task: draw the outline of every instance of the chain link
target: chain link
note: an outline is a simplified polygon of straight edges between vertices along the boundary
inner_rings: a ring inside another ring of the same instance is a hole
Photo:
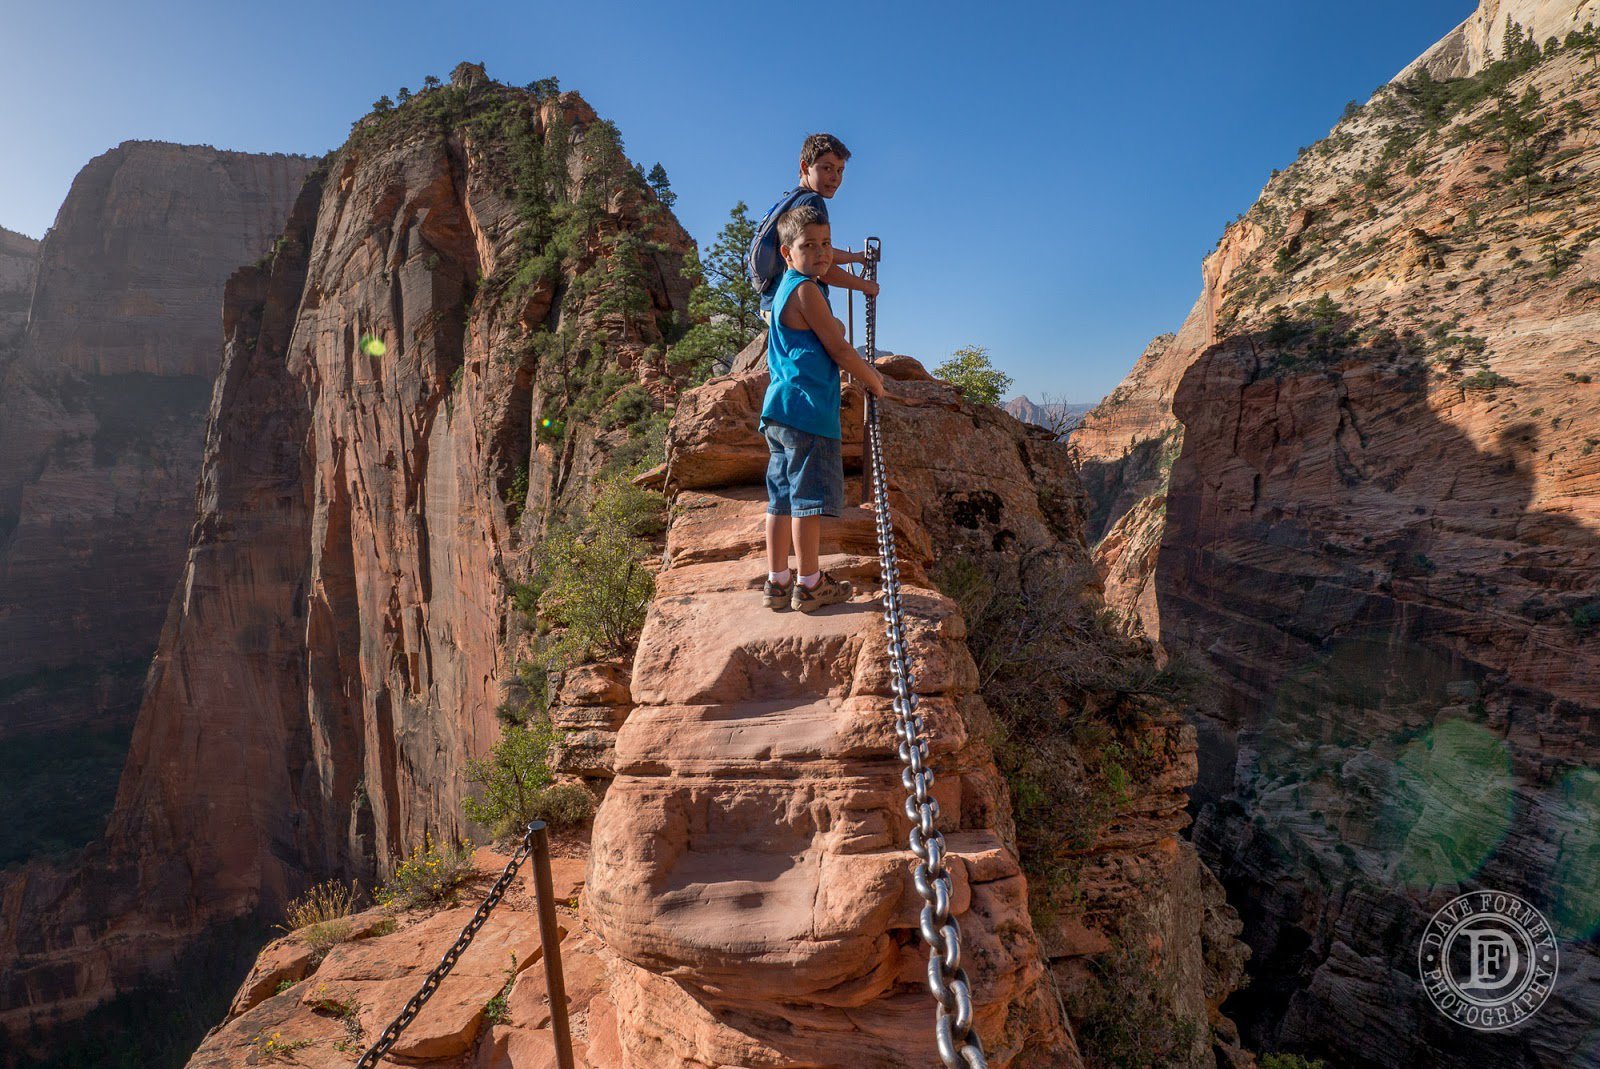
[[[868,394],[866,426],[882,578],[884,614],[890,664],[902,782],[908,793],[904,810],[912,824],[908,843],[918,862],[913,875],[915,886],[925,903],[920,916],[920,930],[929,947],[928,986],[938,1005],[935,1032],[940,1058],[948,1069],[988,1069],[980,1037],[973,1024],[973,1007],[968,977],[961,965],[960,930],[950,912],[952,886],[945,862],[946,844],[936,824],[941,811],[932,791],[936,776],[929,764],[929,746],[909,663],[897,554],[887,487],[888,479],[877,399]],[[876,363],[876,298],[868,296],[865,303],[865,350],[868,363]],[[876,282],[880,246],[876,238],[867,239],[865,277]]]
[[[504,895],[522,864],[528,859],[534,847],[534,828],[530,827],[500,876],[440,962],[425,979],[422,985],[357,1063],[357,1069],[376,1069],[379,1062],[414,1020],[470,945]]]

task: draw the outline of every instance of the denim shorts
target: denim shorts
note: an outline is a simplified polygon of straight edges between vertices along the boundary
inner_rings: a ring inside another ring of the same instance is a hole
[[[843,472],[840,440],[818,436],[780,424],[768,422],[762,429],[770,451],[766,480],[769,497],[768,514],[804,517],[820,515],[839,517],[843,503]]]

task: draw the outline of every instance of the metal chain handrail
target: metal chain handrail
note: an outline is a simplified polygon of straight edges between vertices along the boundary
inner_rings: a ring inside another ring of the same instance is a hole
[[[519,869],[533,851],[537,825],[530,825],[521,843],[484,899],[439,963],[424,980],[422,986],[405,1005],[358,1062],[356,1069],[376,1069],[380,1059],[386,1054],[436,991],[470,945],[504,895]]]
[[[946,843],[936,824],[941,809],[931,793],[935,774],[929,763],[929,746],[908,659],[896,547],[888,494],[888,480],[877,398],[867,394],[866,425],[882,577],[884,613],[893,690],[902,783],[909,792],[904,808],[913,825],[909,834],[909,847],[919,860],[914,875],[915,886],[926,903],[921,911],[920,930],[929,947],[928,985],[937,1002],[936,1037],[940,1058],[948,1069],[987,1069],[986,1058],[974,1022],[969,980],[961,963],[960,932],[949,910],[953,893],[946,862]],[[868,363],[876,362],[875,318],[877,298],[868,295],[865,302],[865,353]],[[875,282],[881,243],[870,237],[866,245],[865,277]]]

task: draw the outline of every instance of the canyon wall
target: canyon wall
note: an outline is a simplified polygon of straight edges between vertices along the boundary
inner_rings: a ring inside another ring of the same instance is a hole
[[[25,328],[37,265],[39,241],[22,234],[0,227],[0,346],[6,347],[1,351],[13,355]],[[8,361],[10,356],[0,355],[0,361]]]
[[[16,682],[15,692],[0,709],[0,734],[43,728],[63,730],[96,724],[111,707],[135,704],[190,525],[210,390],[222,357],[219,308],[227,275],[268,250],[312,161],[300,157],[255,155],[151,142],[128,142],[90,162],[76,178],[52,230],[39,247],[31,310],[21,351],[5,370],[0,432],[0,676]]]
[[[1585,30],[1587,6],[1567,2],[1483,7],[1444,44],[1465,49],[1454,68],[1430,52],[1431,81],[1397,80],[1274,178],[1205,264],[1203,295],[1157,371],[1139,368],[1075,438],[1106,526],[1100,561],[1110,599],[1169,655],[1215,674],[1217,705],[1200,718],[1194,840],[1244,918],[1252,984],[1226,1004],[1252,1046],[1325,1055],[1351,1066],[1600,1065],[1596,1042],[1600,855],[1596,684],[1600,682],[1600,510],[1600,247],[1600,128],[1599,34]],[[1545,911],[1561,941],[1561,977],[1543,1010],[1517,1029],[1479,1034],[1453,1024],[1429,1005],[1416,972],[1417,945],[1429,914],[1460,892],[1478,887],[1517,893]]]
[[[0,901],[0,1025],[72,1017],[150,975],[233,920],[275,921],[286,899],[319,876],[375,881],[423,841],[465,834],[459,811],[465,765],[498,737],[497,710],[515,685],[511,649],[519,639],[506,599],[533,539],[566,509],[630,437],[605,406],[621,391],[650,412],[676,389],[663,367],[662,329],[685,308],[688,286],[677,270],[692,243],[628,165],[615,130],[574,95],[507,89],[464,63],[451,83],[358,123],[350,141],[307,178],[269,257],[229,279],[222,318],[227,345],[209,409],[198,504],[108,829],[74,864],[8,872]],[[142,347],[92,361],[117,374],[143,373]]]
[[[0,334],[18,330],[8,356],[0,355],[0,737],[9,756],[0,793],[14,819],[0,836],[0,865],[80,847],[103,829],[171,589],[181,570],[193,514],[208,402],[222,356],[220,307],[224,283],[231,271],[269,251],[312,160],[130,141],[91,161],[77,176],[55,222],[25,273],[6,255],[33,243],[0,234]]]

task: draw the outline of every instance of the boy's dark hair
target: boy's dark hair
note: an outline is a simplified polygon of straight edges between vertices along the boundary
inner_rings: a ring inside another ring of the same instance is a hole
[[[806,204],[794,208],[784,213],[778,220],[777,227],[780,244],[792,248],[803,236],[807,226],[827,223],[815,205]]]
[[[841,161],[848,161],[851,154],[842,142],[831,134],[823,133],[817,133],[807,136],[802,146],[799,165],[803,168],[808,167],[824,155],[830,153],[837,155]]]

